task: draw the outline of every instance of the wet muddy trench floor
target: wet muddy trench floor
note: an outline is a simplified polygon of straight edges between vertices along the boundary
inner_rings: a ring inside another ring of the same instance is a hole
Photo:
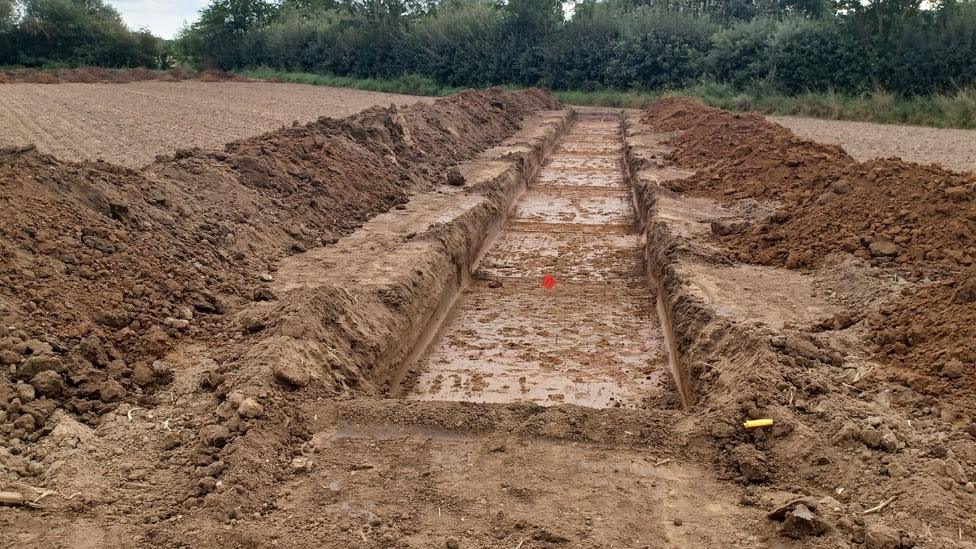
[[[405,396],[410,399],[505,403],[526,401],[541,405],[566,403],[596,408],[633,407],[667,390],[667,361],[660,328],[642,264],[635,218],[624,174],[620,118],[610,114],[586,116],[576,122],[515,206],[501,232],[487,245],[487,250],[442,329],[416,368],[421,374]],[[553,287],[543,286],[548,276]]]
[[[696,547],[755,546],[766,517],[738,503],[739,489],[722,482],[707,466],[682,459],[670,431],[683,412],[669,368],[665,334],[655,305],[656,296],[643,264],[643,250],[625,170],[622,121],[618,113],[581,113],[509,213],[499,233],[488,240],[476,268],[411,369],[416,372],[381,401],[355,400],[340,406],[337,421],[315,435],[306,450],[316,456],[314,470],[288,483],[275,505],[294,522],[305,520],[300,510],[316,507],[321,525],[338,547]],[[546,276],[556,279],[553,287],[542,285]]]

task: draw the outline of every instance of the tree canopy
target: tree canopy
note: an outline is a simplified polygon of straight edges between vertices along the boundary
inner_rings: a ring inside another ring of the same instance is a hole
[[[156,66],[163,62],[162,42],[147,31],[134,31],[126,27],[116,9],[102,0],[0,0],[0,64],[13,64],[29,66],[62,65],[135,66]]]
[[[577,0],[570,5],[558,0],[212,0],[180,34],[170,50],[178,61],[199,68],[237,69],[256,66],[357,77],[395,77],[416,73],[450,86],[481,86],[493,84],[543,85],[559,89],[673,88],[703,81],[720,81],[737,87],[770,86],[787,93],[832,90],[851,93],[879,89],[907,95],[947,92],[976,84],[976,0],[940,0],[932,4],[916,0]],[[171,59],[165,43],[146,32],[127,29],[116,10],[102,0],[0,0],[0,64],[43,65],[161,66]]]

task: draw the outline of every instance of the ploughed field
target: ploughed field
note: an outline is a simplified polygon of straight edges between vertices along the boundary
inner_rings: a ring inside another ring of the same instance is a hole
[[[176,149],[194,147],[219,147],[228,141],[248,137],[298,121],[304,123],[321,116],[344,117],[370,106],[433,101],[426,97],[391,94],[350,89],[267,82],[205,82],[197,80],[162,81],[150,80],[109,84],[83,83],[42,84],[32,83],[0,83],[0,147],[33,143],[41,150],[69,160],[103,160],[136,168],[150,162],[159,154],[170,154]],[[897,156],[913,162],[938,163],[955,170],[976,170],[976,130],[957,130],[790,117],[770,117],[805,138],[841,145],[859,160]]]
[[[207,82],[192,80],[168,82],[156,80],[115,84],[88,83],[42,84],[23,83],[0,84],[0,147],[33,143],[40,150],[68,160],[102,160],[131,167],[138,167],[152,162],[157,155],[194,147],[217,148],[230,141],[253,136],[298,122],[304,124],[323,116],[344,117],[375,105],[406,104],[432,101],[428,98],[356,90],[280,83],[246,82]]]
[[[951,169],[962,171],[976,171],[976,130],[934,128],[914,126],[887,125],[863,122],[818,119],[792,116],[774,116],[769,119],[790,129],[799,136],[810,140],[839,145],[856,158],[863,161],[874,158],[899,157],[907,161],[922,163],[937,163]]]

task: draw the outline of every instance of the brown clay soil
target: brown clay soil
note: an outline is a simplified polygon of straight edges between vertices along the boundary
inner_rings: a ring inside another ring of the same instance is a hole
[[[914,384],[935,394],[958,391],[971,392],[976,381],[976,325],[974,319],[976,272],[976,174],[951,172],[935,165],[919,165],[892,158],[859,163],[839,148],[802,140],[786,129],[755,115],[737,115],[682,100],[657,102],[648,113],[653,126],[660,129],[690,128],[671,139],[676,148],[671,157],[681,166],[701,168],[696,175],[672,185],[674,189],[727,200],[758,200],[769,204],[774,211],[751,223],[716,223],[713,230],[737,260],[794,269],[822,265],[830,254],[847,253],[880,267],[890,267],[917,285],[902,290],[902,297],[889,307],[866,317],[874,330],[875,353],[911,371],[928,375]]]
[[[28,145],[0,149],[0,542],[15,547],[590,547],[973,547],[976,536],[976,419],[974,412],[973,176],[888,159],[860,163],[836,146],[807,142],[755,115],[734,115],[682,99],[661,100],[644,113],[564,108],[543,92],[487,90],[404,107],[374,108],[341,119],[323,118],[215,147],[178,149],[137,170],[105,162],[66,162]],[[743,421],[772,418],[771,426],[750,430]]]
[[[227,142],[252,136],[297,122],[304,124],[322,116],[345,117],[372,106],[405,105],[433,99],[347,89],[259,82],[203,82],[198,80],[150,81],[119,84],[68,83],[54,86],[26,83],[0,86],[0,146],[36,145],[39,150],[66,160],[82,161],[99,159],[135,168],[153,161],[156,155],[172,153],[175,149],[194,147],[218,148]]]
[[[832,516],[830,533],[805,538],[804,545],[891,547],[971,547],[967,516],[976,506],[974,477],[973,324],[971,253],[973,176],[891,159],[860,164],[839,148],[805,141],[756,115],[734,115],[685,99],[667,99],[631,119],[630,160],[637,195],[647,228],[649,268],[662,286],[680,360],[706,424],[697,427],[724,444],[724,460],[748,482],[769,490],[821,498],[815,512],[793,505],[770,518],[783,521],[783,534],[791,536],[800,509],[805,526],[828,508],[844,516]],[[743,419],[772,418],[781,428],[742,437],[722,425],[738,411]]]

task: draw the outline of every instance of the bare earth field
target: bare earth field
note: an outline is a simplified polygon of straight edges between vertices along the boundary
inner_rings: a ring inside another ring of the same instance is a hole
[[[0,146],[35,144],[41,151],[69,160],[105,160],[134,168],[149,163],[158,154],[171,153],[175,148],[220,147],[227,142],[263,133],[294,122],[307,123],[321,116],[344,117],[375,105],[405,104],[433,101],[428,98],[345,89],[288,84],[274,84],[254,82],[231,82],[213,83],[194,81],[172,82],[147,81],[124,84],[8,84],[0,86]]]
[[[802,138],[839,145],[855,158],[862,161],[877,158],[896,156],[910,162],[927,163],[938,163],[950,169],[965,171],[976,171],[976,130],[930,128],[926,127],[889,125],[860,122],[840,121],[788,116],[769,116],[768,119],[790,129]]]
[[[431,102],[432,98],[286,83],[236,82],[213,83],[194,81],[170,82],[148,81],[123,84],[9,84],[0,86],[0,146],[35,144],[40,150],[70,160],[100,159],[133,167],[145,165],[157,155],[170,153],[177,147],[220,147],[226,142],[262,133],[296,121],[304,123],[322,116],[343,117],[373,105],[408,104],[416,101]],[[908,161],[924,163],[935,162],[955,170],[976,170],[976,131],[888,125],[784,116],[767,118],[791,129],[803,138],[840,145],[858,160],[896,156]]]

